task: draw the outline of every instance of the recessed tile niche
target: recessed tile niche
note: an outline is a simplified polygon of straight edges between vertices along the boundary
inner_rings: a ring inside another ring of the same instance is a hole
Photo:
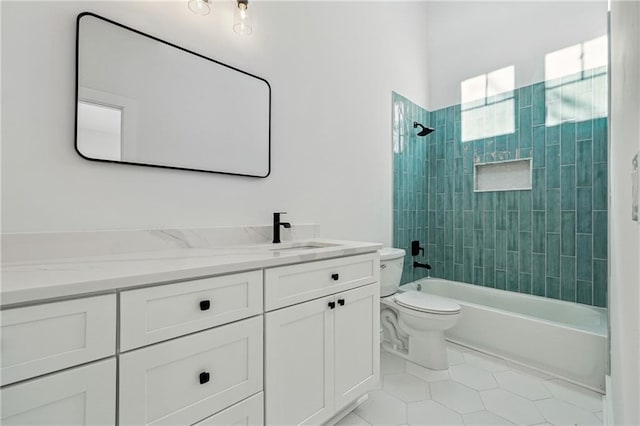
[[[474,192],[500,191],[523,190],[532,190],[532,163],[531,158],[514,160],[497,162],[474,164]]]

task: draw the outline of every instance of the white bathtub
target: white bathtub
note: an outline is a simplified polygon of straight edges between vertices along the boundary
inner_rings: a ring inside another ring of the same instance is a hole
[[[606,309],[462,283],[434,278],[427,278],[402,286],[403,290],[415,289],[456,300],[462,307],[461,317],[457,325],[445,333],[448,340],[542,370],[603,393],[608,360],[607,325]]]

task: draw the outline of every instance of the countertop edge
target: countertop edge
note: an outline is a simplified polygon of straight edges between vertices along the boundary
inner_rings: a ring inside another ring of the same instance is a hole
[[[83,297],[88,297],[145,287],[208,277],[308,262],[312,262],[342,257],[373,253],[380,249],[384,245],[377,243],[359,243],[352,242],[351,246],[311,253],[293,253],[276,258],[254,259],[213,265],[204,267],[145,273],[137,275],[114,277],[102,279],[55,284],[47,287],[30,287],[8,290],[0,289],[0,310],[8,309],[22,306],[38,304]]]

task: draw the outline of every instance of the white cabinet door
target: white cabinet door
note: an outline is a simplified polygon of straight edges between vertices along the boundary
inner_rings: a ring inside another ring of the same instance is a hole
[[[334,314],[335,384],[335,407],[338,411],[371,389],[379,381],[379,335],[379,285],[375,284],[336,294],[336,306]]]
[[[272,425],[320,424],[331,417],[334,411],[333,378],[333,310],[327,305],[336,299],[332,296],[322,298],[265,314],[265,363],[266,367],[265,384],[265,424]]]
[[[0,391],[2,406],[2,425],[114,425],[116,416],[115,409],[116,363],[115,358],[106,360],[68,370],[6,387]]]

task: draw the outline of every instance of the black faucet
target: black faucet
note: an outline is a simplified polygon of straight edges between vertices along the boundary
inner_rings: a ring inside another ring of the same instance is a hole
[[[286,214],[286,212],[273,212],[273,243],[281,243],[280,236],[280,228],[281,226],[287,229],[291,228],[291,224],[287,222],[280,222],[280,214]]]
[[[426,263],[423,264],[416,261],[414,261],[413,266],[415,268],[424,268],[428,270],[432,269],[430,265]]]

